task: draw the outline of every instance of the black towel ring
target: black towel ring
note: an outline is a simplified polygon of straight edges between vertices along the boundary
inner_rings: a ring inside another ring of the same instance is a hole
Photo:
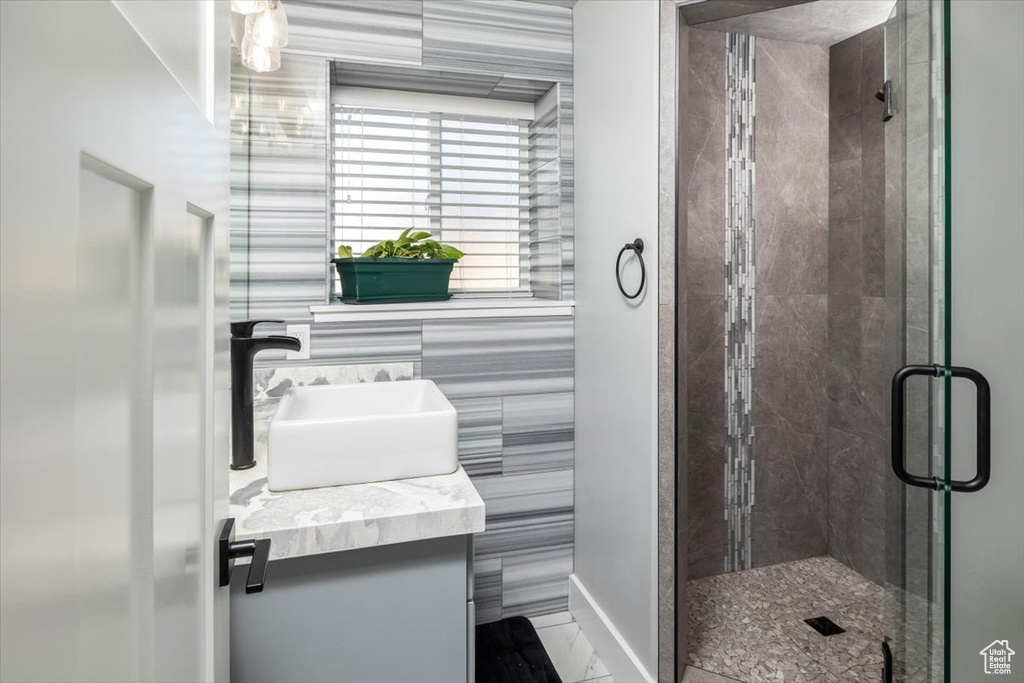
[[[644,248],[643,239],[637,238],[632,242],[626,243],[619,252],[616,260],[615,271],[616,280],[619,290],[625,298],[632,300],[640,296],[644,288],[646,279],[646,273],[644,261],[642,255]],[[641,269],[641,277],[639,286],[636,292],[632,295],[627,293],[623,287],[620,275],[621,257],[628,251],[633,251],[639,260]]]

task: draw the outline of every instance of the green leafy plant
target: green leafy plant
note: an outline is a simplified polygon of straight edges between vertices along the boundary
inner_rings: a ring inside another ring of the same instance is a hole
[[[362,257],[367,258],[438,259],[450,259],[459,260],[465,253],[453,246],[440,243],[432,239],[431,233],[423,231],[412,233],[412,228],[405,230],[397,239],[380,241],[363,252]],[[342,244],[338,249],[338,257],[343,258],[351,258],[353,254],[352,247]]]

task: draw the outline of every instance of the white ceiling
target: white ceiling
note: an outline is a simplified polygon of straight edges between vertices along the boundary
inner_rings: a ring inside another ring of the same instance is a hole
[[[814,0],[810,2],[697,24],[703,29],[744,33],[773,39],[829,46],[887,21],[896,0]]]

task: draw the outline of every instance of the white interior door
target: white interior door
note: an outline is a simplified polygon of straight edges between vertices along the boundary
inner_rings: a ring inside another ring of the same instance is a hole
[[[4,680],[227,680],[227,591],[214,585],[214,536],[227,512],[227,388],[228,112],[228,3],[203,0],[42,2],[0,1],[0,384],[0,677]]]

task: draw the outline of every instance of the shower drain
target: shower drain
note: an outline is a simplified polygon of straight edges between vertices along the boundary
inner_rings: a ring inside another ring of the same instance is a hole
[[[830,619],[824,616],[814,618],[804,619],[805,622],[823,636],[829,636],[844,633],[845,629],[842,628]]]

